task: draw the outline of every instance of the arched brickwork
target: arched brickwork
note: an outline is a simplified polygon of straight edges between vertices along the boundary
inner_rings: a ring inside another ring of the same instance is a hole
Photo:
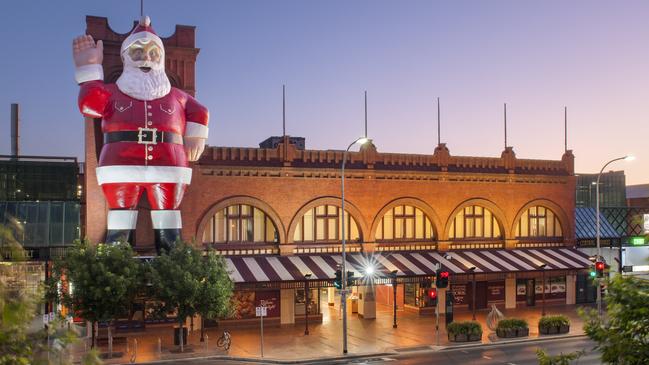
[[[307,211],[321,205],[329,205],[341,207],[341,198],[329,196],[330,197],[321,197],[314,199],[303,205],[293,217],[287,233],[287,243],[293,244],[294,243],[293,239],[296,227],[297,227],[298,221]],[[361,240],[365,242],[365,237],[368,237],[368,230],[367,225],[359,209],[354,205],[348,201],[345,201],[345,209],[356,222],[361,236]]]
[[[401,197],[393,200],[386,204],[377,214],[374,218],[368,237],[367,242],[375,242],[376,238],[375,237],[377,228],[381,220],[386,213],[395,206],[404,205],[413,206],[423,211],[423,212],[431,222],[436,240],[440,240],[440,229],[442,226],[442,222],[437,214],[432,207],[425,202],[419,199],[410,197]]]
[[[214,204],[202,215],[196,233],[195,231],[197,241],[202,241],[203,233],[205,228],[209,222],[209,219],[218,212],[232,205],[243,204],[255,207],[263,211],[271,220],[275,225],[279,235],[279,243],[286,243],[286,237],[284,225],[276,211],[268,204],[256,198],[248,196],[232,196],[224,199]]]
[[[439,240],[449,240],[449,233],[450,227],[454,219],[461,210],[468,206],[476,205],[489,209],[496,219],[503,237],[501,238],[504,240],[512,238],[510,235],[510,227],[506,227],[507,220],[503,210],[491,201],[483,198],[471,198],[459,204],[447,218],[444,229]]]
[[[535,199],[526,204],[517,212],[509,233],[510,237],[516,238],[516,228],[524,212],[534,206],[543,206],[551,210],[559,220],[560,222],[564,240],[570,240],[574,236],[574,232],[571,232],[572,226],[570,223],[568,216],[560,206],[552,201],[547,199]]]

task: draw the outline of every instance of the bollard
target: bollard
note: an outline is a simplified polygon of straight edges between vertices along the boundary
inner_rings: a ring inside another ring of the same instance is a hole
[[[209,335],[207,334],[206,333],[204,337],[205,339],[205,350],[208,351],[209,347],[208,342],[209,344]]]
[[[134,344],[133,353],[130,359],[131,364],[132,363],[135,363],[137,355],[137,339],[138,338],[134,339]]]
[[[158,336],[157,342],[157,346],[158,358],[161,358],[161,340]]]

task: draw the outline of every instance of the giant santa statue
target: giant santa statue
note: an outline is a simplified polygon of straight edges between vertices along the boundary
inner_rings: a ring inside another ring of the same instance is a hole
[[[180,237],[181,217],[178,208],[186,188],[190,182],[192,171],[188,166],[188,161],[196,161],[203,151],[208,133],[208,110],[185,92],[171,86],[165,71],[165,52],[162,40],[152,30],[149,17],[143,17],[133,31],[122,43],[120,52],[124,67],[123,72],[115,84],[104,84],[103,79],[103,45],[101,40],[96,43],[90,35],[80,36],[73,40],[73,55],[76,68],[75,77],[80,86],[78,104],[82,115],[92,118],[102,118],[103,146],[96,171],[98,180],[109,206],[106,239],[107,243],[122,241],[133,243],[138,213],[137,206],[141,195],[145,192],[151,207],[151,216],[157,252],[170,249]]]

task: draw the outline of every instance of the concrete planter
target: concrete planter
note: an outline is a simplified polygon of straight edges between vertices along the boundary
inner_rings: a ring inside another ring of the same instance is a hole
[[[570,326],[568,325],[566,326],[539,326],[539,333],[542,334],[546,335],[559,334],[564,334],[569,332],[569,330]]]
[[[529,329],[527,328],[509,328],[507,329],[498,329],[497,328],[496,333],[499,338],[509,338],[524,337],[529,335]]]
[[[470,342],[479,341],[481,340],[481,336],[477,335],[473,335],[459,334],[456,335],[448,334],[448,340],[451,342]]]

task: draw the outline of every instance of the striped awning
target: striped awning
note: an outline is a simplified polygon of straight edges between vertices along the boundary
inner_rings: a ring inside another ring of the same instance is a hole
[[[455,251],[449,252],[451,259],[447,260],[444,255],[437,252],[404,252],[364,254],[360,253],[347,254],[347,271],[353,271],[356,277],[364,276],[366,267],[372,266],[378,275],[396,271],[399,277],[429,276],[434,275],[439,265],[455,274],[469,273],[470,267],[475,267],[475,273],[502,273],[540,270],[539,265],[546,264],[545,270],[571,270],[588,268],[591,263],[586,254],[575,249],[563,248],[551,248],[549,249],[532,249]],[[229,257],[225,259],[232,280],[236,283],[304,281],[304,274],[311,273],[310,280],[330,280],[335,278],[335,273],[342,260],[342,255],[335,255]]]

